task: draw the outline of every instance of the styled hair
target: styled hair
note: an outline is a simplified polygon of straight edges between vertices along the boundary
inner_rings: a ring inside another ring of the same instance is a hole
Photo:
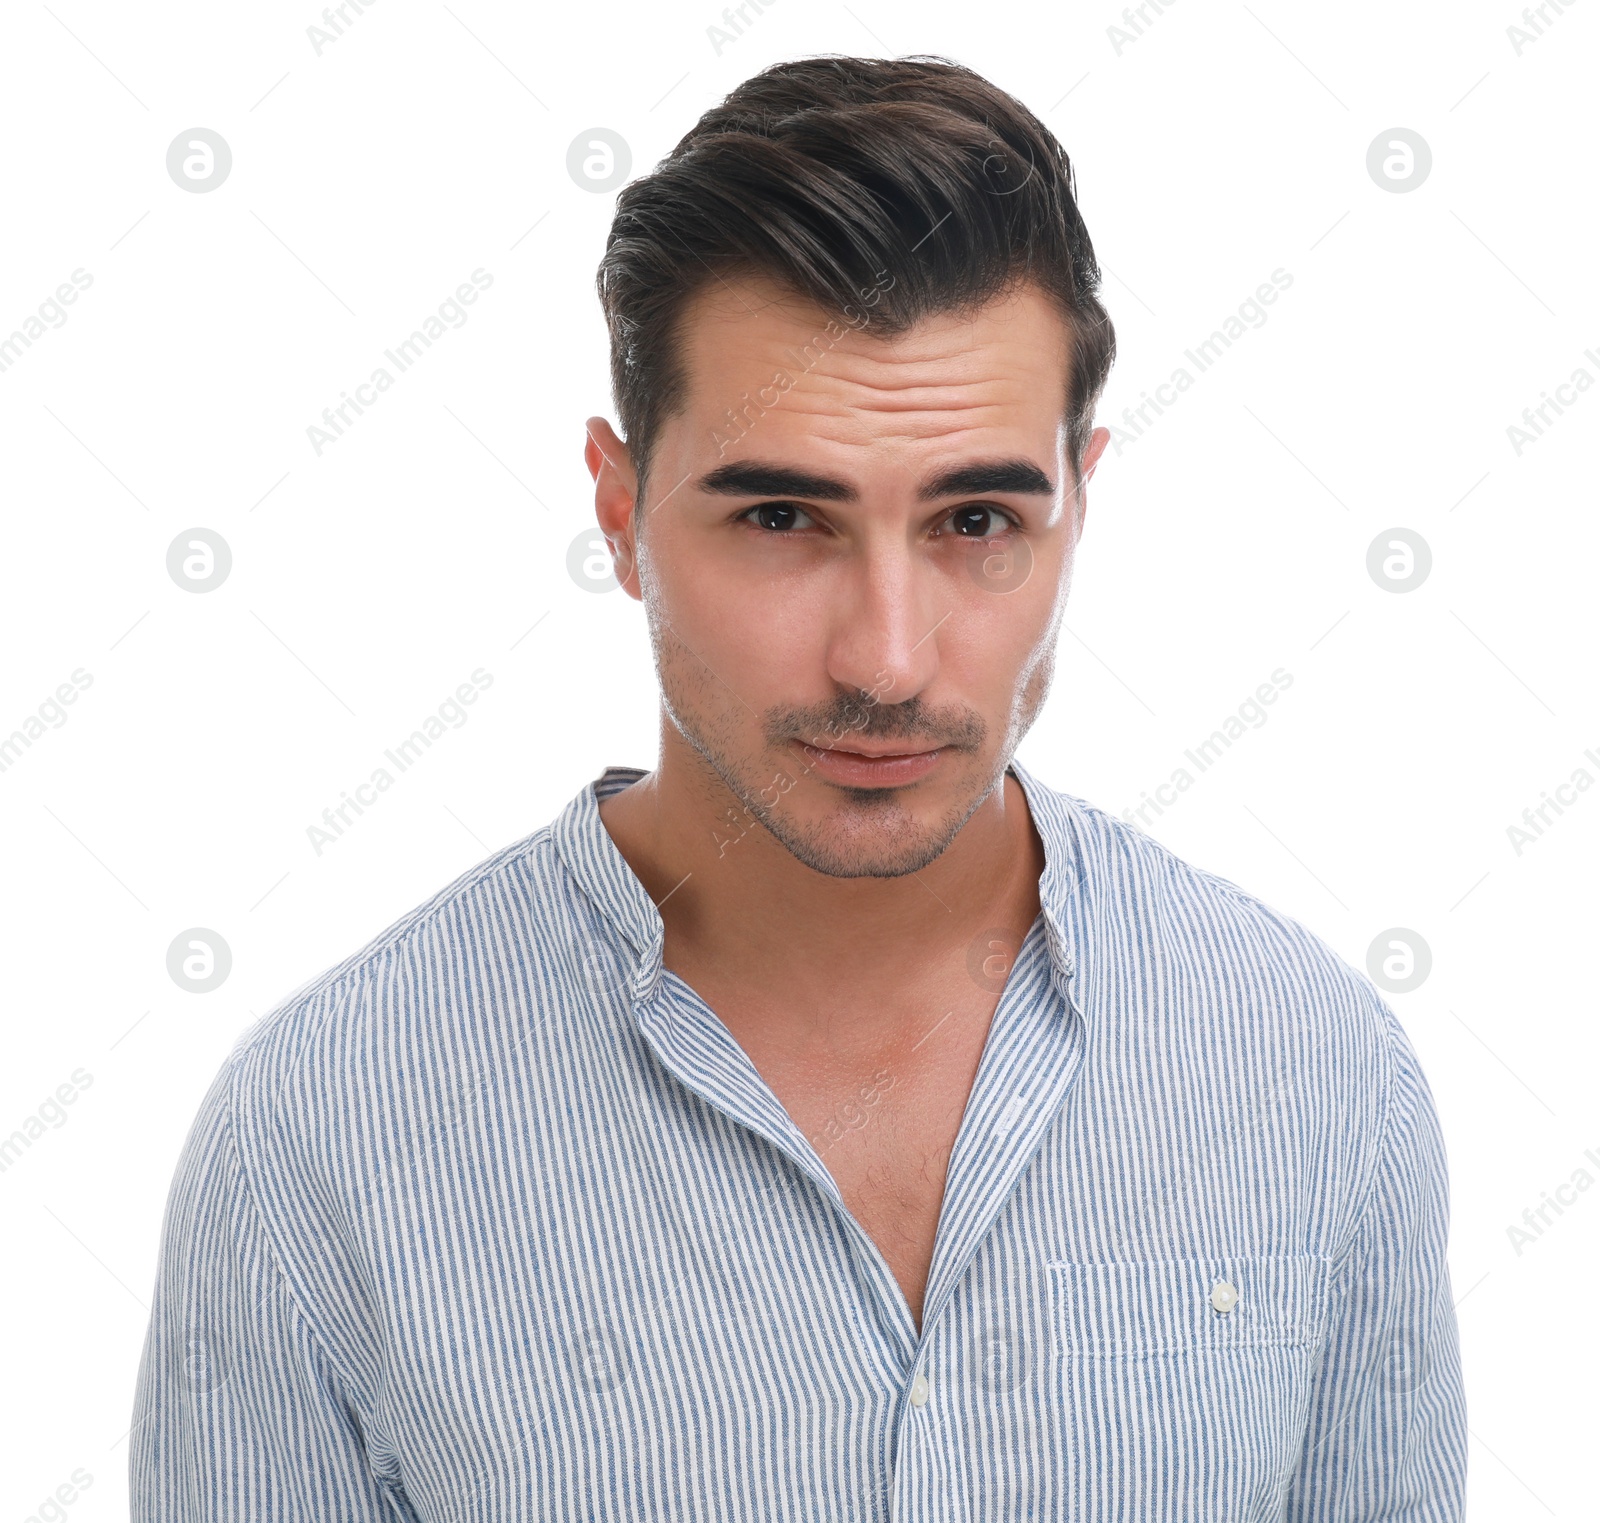
[[[622,188],[595,282],[608,327],[613,398],[638,478],[638,507],[660,429],[686,402],[687,373],[677,325],[690,299],[713,279],[760,274],[829,311],[857,311],[861,297],[877,292],[864,331],[892,338],[933,314],[965,315],[1030,281],[1052,298],[1071,334],[1071,357],[1062,388],[1068,451],[1076,480],[1093,430],[1093,412],[1115,356],[1115,330],[1099,297],[1100,271],[1076,201],[1073,168],[1056,137],[1018,100],[964,66],[931,54],[888,59],[826,55],[777,64],[749,78],[705,114],[653,170]]]

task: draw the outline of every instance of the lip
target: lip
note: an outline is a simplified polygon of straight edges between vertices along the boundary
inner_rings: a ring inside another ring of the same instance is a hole
[[[946,748],[940,747],[914,752],[879,751],[871,753],[854,751],[843,748],[820,748],[795,739],[793,744],[803,756],[808,770],[841,784],[863,787],[899,786],[915,782],[928,775],[938,764]]]

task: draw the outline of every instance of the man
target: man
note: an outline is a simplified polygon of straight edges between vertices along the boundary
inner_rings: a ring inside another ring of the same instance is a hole
[[[619,584],[645,605],[663,700],[655,771],[610,766],[544,829],[490,857],[249,1031],[208,1093],[175,1179],[132,1437],[135,1519],[210,1520],[1058,1519],[1188,1523],[1417,1523],[1461,1518],[1466,1426],[1448,1271],[1446,1162],[1430,1093],[1406,1034],[1370,984],[1306,929],[1013,760],[1046,695],[1090,478],[1108,436],[1091,421],[1115,348],[1065,154],[1013,98],[946,61],[821,58],[775,67],[744,84],[621,197],[599,276],[623,433],[591,417],[586,453]]]

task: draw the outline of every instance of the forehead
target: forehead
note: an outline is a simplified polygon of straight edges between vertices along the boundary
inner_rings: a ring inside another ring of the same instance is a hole
[[[800,435],[843,443],[943,440],[979,446],[1029,438],[1037,449],[1063,431],[1071,330],[1049,297],[1035,285],[1021,285],[967,314],[933,314],[893,338],[874,333],[874,305],[863,299],[852,310],[831,311],[762,277],[710,281],[686,303],[678,328],[687,378],[687,396],[681,422],[704,441],[730,409],[761,437],[773,441]]]

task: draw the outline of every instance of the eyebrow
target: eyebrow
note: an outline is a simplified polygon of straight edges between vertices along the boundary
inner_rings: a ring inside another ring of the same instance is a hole
[[[809,498],[813,500],[856,503],[860,495],[848,481],[770,462],[751,460],[727,463],[702,476],[696,484],[700,491],[717,495]],[[1054,487],[1049,477],[1033,462],[1022,457],[968,463],[946,469],[925,480],[915,492],[919,501],[934,501],[950,496],[989,493],[1003,493],[1054,496]]]

